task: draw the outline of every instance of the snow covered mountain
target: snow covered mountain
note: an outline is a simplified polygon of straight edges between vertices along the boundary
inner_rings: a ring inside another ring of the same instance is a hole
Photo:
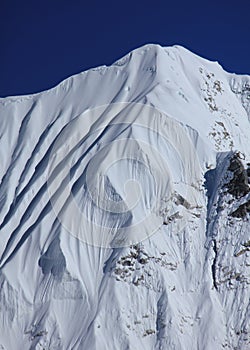
[[[164,48],[157,45],[147,45],[130,53],[109,67],[104,66],[87,71],[67,79],[53,89],[33,95],[0,99],[0,349],[9,350],[29,349],[138,350],[179,350],[250,349],[250,305],[249,300],[250,232],[250,77],[226,73],[218,63],[208,61],[178,46]]]

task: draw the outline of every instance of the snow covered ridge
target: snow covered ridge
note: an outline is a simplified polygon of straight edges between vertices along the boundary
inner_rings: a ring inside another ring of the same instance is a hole
[[[0,349],[116,349],[122,350],[135,349],[250,349],[249,325],[249,291],[250,241],[249,232],[250,198],[249,182],[250,170],[250,77],[226,73],[218,64],[205,60],[178,46],[165,48],[155,45],[147,45],[130,53],[109,67],[103,66],[69,78],[53,89],[34,95],[0,99]]]

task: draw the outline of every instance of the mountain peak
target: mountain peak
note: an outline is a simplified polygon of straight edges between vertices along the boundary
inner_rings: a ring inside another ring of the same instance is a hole
[[[199,57],[181,46],[165,47],[154,44],[148,44],[129,53],[110,66],[101,66],[76,75],[67,79],[54,88],[38,94],[0,99],[0,286],[0,321],[0,349],[137,349],[209,349],[230,348],[247,349],[249,344],[248,314],[249,306],[249,230],[250,98],[250,77],[233,75],[226,72],[219,65]]]

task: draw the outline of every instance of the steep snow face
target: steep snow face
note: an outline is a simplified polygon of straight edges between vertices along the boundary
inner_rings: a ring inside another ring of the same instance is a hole
[[[229,76],[228,74],[229,82],[232,92],[234,92],[236,95],[240,100],[248,115],[249,120],[250,118],[250,77],[248,76],[238,76],[230,74]]]
[[[249,77],[226,73],[218,64],[205,60],[178,46],[165,48],[155,45],[147,45],[130,53],[109,67],[103,66],[69,78],[53,89],[34,95],[0,99],[0,301],[0,349],[120,349],[249,349],[249,291],[250,241],[249,232],[250,198],[249,182],[250,168]]]

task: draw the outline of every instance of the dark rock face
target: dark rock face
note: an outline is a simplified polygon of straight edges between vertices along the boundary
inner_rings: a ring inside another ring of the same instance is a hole
[[[246,202],[239,206],[237,210],[236,210],[230,214],[233,217],[242,218],[246,216],[250,211],[250,200]]]
[[[231,194],[236,198],[240,198],[246,195],[250,191],[248,183],[248,177],[247,172],[237,154],[236,154],[231,158],[230,163],[228,170],[233,173],[233,177],[227,185],[228,191]]]
[[[247,169],[248,183],[250,179],[249,180],[250,176],[250,163],[247,163]]]

